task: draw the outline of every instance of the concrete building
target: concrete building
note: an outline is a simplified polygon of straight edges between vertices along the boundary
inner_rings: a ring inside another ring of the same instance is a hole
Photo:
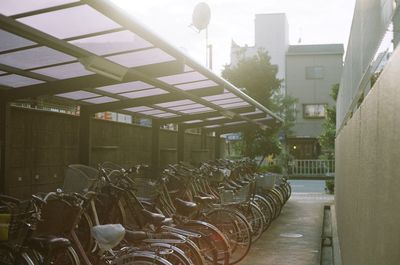
[[[255,55],[259,49],[267,50],[271,58],[272,64],[278,65],[278,70],[277,77],[283,80],[281,91],[284,93],[285,87],[285,79],[286,59],[285,61],[286,52],[289,46],[289,26],[285,13],[274,13],[272,14],[256,14],[255,19],[255,42],[254,46],[249,46],[241,47],[232,40],[231,53],[231,64],[234,65],[237,63],[237,53],[241,50],[243,50],[245,56],[248,57]]]
[[[342,44],[319,44],[317,45],[290,45],[286,57],[286,94],[298,99],[295,107],[296,113],[296,121],[293,130],[295,133],[287,138],[287,142],[292,153],[297,159],[313,159],[318,158],[320,151],[319,144],[317,138],[321,132],[321,125],[324,120],[327,106],[333,106],[335,103],[330,94],[331,87],[340,82],[341,71],[342,67],[342,60],[344,49]]]
[[[277,77],[283,80],[281,89],[281,93],[290,95],[298,99],[297,105],[293,107],[296,112],[296,121],[293,135],[288,136],[287,141],[291,151],[294,156],[299,159],[314,159],[318,157],[320,153],[320,148],[317,139],[321,132],[321,125],[324,119],[326,106],[331,106],[335,104],[329,94],[332,86],[340,82],[340,78],[342,67],[342,59],[344,50],[342,44],[295,45],[289,45],[289,28],[287,19],[285,13],[279,13],[275,14],[257,14],[255,18],[255,42],[254,46],[247,46],[241,47],[232,41],[231,54],[231,64],[236,65],[238,60],[237,55],[239,51],[243,52],[245,57],[249,57],[255,55],[260,48],[267,50],[271,58],[271,63],[278,65],[278,72]]]

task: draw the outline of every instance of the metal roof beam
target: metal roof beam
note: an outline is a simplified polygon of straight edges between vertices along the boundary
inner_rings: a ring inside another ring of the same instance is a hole
[[[213,111],[211,112],[202,113],[196,114],[186,115],[181,117],[167,118],[162,120],[163,124],[174,123],[178,123],[191,120],[196,120],[214,117],[223,116],[220,111]],[[237,113],[243,113],[252,112],[256,111],[254,106],[249,106],[247,107],[238,108],[234,109],[230,109],[230,111]]]
[[[259,126],[255,124],[251,123],[242,123],[244,124],[234,125],[230,125],[212,128],[204,128],[207,132],[213,131],[219,134],[233,133],[238,132],[242,132],[248,130],[253,130],[259,128]]]
[[[193,123],[185,124],[186,128],[198,128],[213,125],[215,125],[227,123],[239,121],[242,121],[242,119],[238,118],[229,119],[227,118],[223,118],[225,119],[211,120],[205,121],[197,123]],[[264,113],[259,113],[251,115],[245,115],[250,119],[254,119],[266,117],[266,114]]]
[[[136,98],[113,102],[88,106],[89,111],[93,113],[99,112],[108,111],[123,109],[131,107],[141,106],[145,106],[168,102],[173,101],[187,99],[186,96],[179,93],[173,93],[152,96],[141,98]],[[220,90],[212,87],[210,88],[193,90],[192,92],[194,95],[203,96],[213,94],[218,94]]]
[[[93,88],[117,84],[122,82],[105,77],[94,73],[93,75],[83,76],[67,79],[60,80],[29,86],[9,89],[6,95],[8,101],[45,95],[51,95],[79,90],[85,90],[89,88]],[[181,63],[175,62],[166,67],[165,63],[155,66],[153,75],[155,77],[177,73],[181,67]],[[123,82],[137,81],[139,79],[134,76],[126,77]],[[148,67],[143,67],[143,72],[147,72],[150,76],[150,71]],[[30,77],[30,75],[24,74],[26,76]]]

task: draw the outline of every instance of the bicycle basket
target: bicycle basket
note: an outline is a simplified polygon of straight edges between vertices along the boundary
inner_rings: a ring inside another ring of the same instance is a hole
[[[8,240],[9,232],[9,228],[11,220],[11,214],[9,213],[0,213],[0,241],[6,241]]]
[[[141,177],[134,177],[135,187],[136,188],[135,193],[138,198],[150,200],[154,200],[158,197],[159,193],[159,183],[153,179],[149,178]]]
[[[98,179],[99,173],[97,169],[84,165],[78,164],[73,164],[68,166],[65,172],[65,176],[63,186],[63,190],[66,192],[77,192],[82,193],[92,189]]]
[[[223,190],[220,192],[220,196],[221,202],[222,204],[231,203],[233,203],[235,201],[234,198],[234,192],[230,190]]]
[[[265,173],[263,174],[258,174],[256,177],[256,184],[258,188],[265,189],[270,189],[274,188],[276,179],[276,175],[269,173]]]
[[[30,211],[31,207],[30,201],[24,201],[17,204],[11,204],[7,205],[7,210],[0,213],[0,241],[23,241],[28,231],[28,227],[23,224],[23,220],[32,217],[32,212]]]
[[[75,226],[81,214],[81,207],[72,204],[66,201],[59,198],[51,198],[46,201],[41,210],[41,220],[37,224],[35,234],[42,235],[61,235],[70,232]]]
[[[225,177],[224,171],[219,169],[215,171],[214,171],[209,174],[209,179],[212,183],[213,182],[219,183],[223,181]]]

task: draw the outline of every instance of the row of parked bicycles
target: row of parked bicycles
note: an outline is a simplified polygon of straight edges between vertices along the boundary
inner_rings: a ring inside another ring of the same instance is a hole
[[[136,265],[158,264],[199,265],[235,264],[242,260],[247,254],[251,246],[279,215],[291,192],[290,186],[284,178],[274,175],[257,173],[254,161],[248,160],[233,161],[225,160],[204,163],[198,168],[183,163],[171,165],[160,174],[154,174],[148,166],[142,164],[127,169],[108,161],[95,168],[77,164],[67,166],[63,188],[53,192],[33,195],[30,200],[24,201],[4,195],[0,195],[0,264],[48,264],[95,265],[99,264]]]

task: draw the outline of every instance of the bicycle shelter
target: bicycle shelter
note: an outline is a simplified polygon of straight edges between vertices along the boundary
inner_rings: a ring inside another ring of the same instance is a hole
[[[238,131],[244,128],[264,128],[281,125],[282,120],[272,112],[231,84],[197,62],[150,31],[123,11],[105,0],[69,0],[37,1],[21,4],[14,0],[5,0],[0,2],[0,142],[1,156],[0,193],[5,189],[6,168],[9,157],[8,150],[9,140],[10,102],[47,95],[70,101],[80,106],[79,139],[79,163],[89,164],[91,152],[91,120],[94,113],[112,111],[152,119],[152,152],[151,163],[156,169],[159,164],[159,137],[160,125],[174,123],[178,124],[177,156],[179,161],[183,159],[185,130],[191,128],[201,128],[203,134],[211,131],[215,132],[216,138],[215,145],[219,145],[220,134]],[[215,157],[219,157],[219,148],[215,148]]]

